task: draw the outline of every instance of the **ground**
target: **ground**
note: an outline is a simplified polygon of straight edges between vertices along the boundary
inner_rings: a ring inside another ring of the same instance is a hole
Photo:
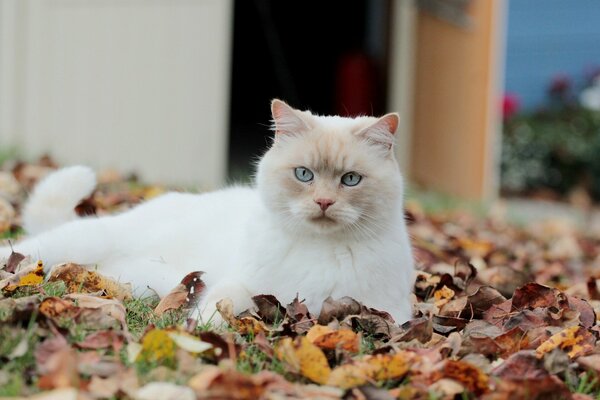
[[[407,216],[418,268],[414,294],[414,319],[398,327],[385,311],[371,309],[350,298],[326,299],[320,314],[311,315],[299,298],[287,306],[268,294],[255,297],[256,308],[239,316],[231,315],[231,304],[225,300],[218,306],[228,326],[199,325],[188,319],[186,308],[203,288],[200,274],[190,274],[166,298],[132,298],[129,288],[75,264],[66,264],[45,276],[39,261],[15,254],[0,267],[0,396],[31,396],[38,399],[196,399],[316,398],[376,399],[406,398],[423,399],[515,399],[600,399],[600,346],[596,312],[600,307],[600,290],[595,279],[600,276],[600,237],[593,228],[552,214],[552,218],[523,216],[526,223],[510,222],[505,207],[497,205],[465,211],[445,203],[432,207],[430,198],[421,196],[407,200]],[[0,234],[5,240],[20,236],[19,210],[25,198],[24,191],[53,166],[49,159],[36,164],[6,164],[0,181]],[[112,173],[103,173],[99,190],[77,208],[80,214],[116,212],[161,192],[161,188],[141,185]]]

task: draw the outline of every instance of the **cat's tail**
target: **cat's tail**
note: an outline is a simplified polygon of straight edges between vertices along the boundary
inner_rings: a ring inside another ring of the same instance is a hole
[[[93,170],[84,166],[71,166],[59,170],[50,174],[38,183],[31,194],[23,210],[23,226],[29,234],[36,234],[77,218],[75,208],[82,200],[91,195],[96,186],[96,176]]]

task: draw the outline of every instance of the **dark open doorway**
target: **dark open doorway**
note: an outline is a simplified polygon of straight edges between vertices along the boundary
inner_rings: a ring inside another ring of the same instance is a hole
[[[390,0],[334,0],[328,1],[306,0],[283,1],[267,0],[237,0],[234,6],[234,27],[230,121],[229,176],[235,180],[246,180],[251,172],[250,161],[262,153],[268,144],[270,112],[269,103],[272,98],[281,98],[296,108],[309,109],[318,114],[381,114],[386,105],[388,35]]]

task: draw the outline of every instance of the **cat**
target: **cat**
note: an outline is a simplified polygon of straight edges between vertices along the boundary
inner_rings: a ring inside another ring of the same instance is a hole
[[[313,314],[318,314],[324,298],[350,296],[370,307],[388,312],[398,324],[411,318],[411,291],[414,281],[413,258],[403,212],[403,179],[394,156],[393,141],[400,118],[394,112],[381,117],[358,117],[320,116],[293,108],[277,98],[271,104],[274,138],[270,147],[259,162],[253,187],[232,187],[204,194],[168,193],[117,215],[77,218],[73,210],[78,202],[91,194],[96,184],[94,171],[84,166],[66,167],[49,175],[37,185],[23,211],[24,228],[31,236],[15,244],[14,250],[41,259],[48,266],[68,261],[97,267],[99,272],[133,284],[137,295],[150,288],[163,297],[189,272],[202,270],[206,288],[200,299],[196,316],[202,320],[221,321],[214,305],[222,298],[232,298],[236,314],[252,306],[251,295],[273,294],[282,302],[289,302],[299,294]],[[0,248],[0,259],[8,257],[12,249],[8,246]]]

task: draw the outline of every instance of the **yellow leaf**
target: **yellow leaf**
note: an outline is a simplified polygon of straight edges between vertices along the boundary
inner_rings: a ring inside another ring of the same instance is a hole
[[[291,372],[298,372],[303,376],[319,384],[325,384],[328,380],[331,370],[325,356],[322,351],[305,337],[299,337],[293,341],[289,338],[285,338],[278,343],[275,349],[276,356],[286,363],[290,368]]]
[[[315,339],[327,333],[333,332],[333,329],[327,326],[316,324],[310,328],[306,335],[306,338],[312,343],[314,343]]]
[[[153,329],[144,335],[142,342],[142,348],[137,357],[136,361],[159,362],[174,360],[176,347],[175,343],[167,331],[159,329]]]
[[[43,265],[42,261],[38,261],[35,269],[31,272],[20,278],[18,285],[19,287],[26,286],[34,286],[38,285],[42,283],[44,278]]]
[[[441,307],[454,297],[455,293],[456,292],[444,285],[441,289],[435,291],[434,294],[435,304],[437,307]]]
[[[327,382],[327,385],[347,389],[363,385],[370,381],[370,376],[373,373],[372,368],[368,363],[359,362],[358,363],[346,364],[335,368],[331,373]]]
[[[28,265],[10,277],[0,281],[0,288],[7,292],[14,292],[18,287],[31,286],[36,286],[42,283],[44,279],[43,262],[39,260],[37,263]]]
[[[536,354],[540,359],[545,354],[556,348],[559,348],[566,351],[570,358],[575,358],[589,353],[593,350],[595,341],[594,337],[586,328],[576,325],[567,328],[553,335],[539,346],[536,350]]]
[[[393,355],[389,354],[378,354],[374,356],[367,357],[364,361],[374,368],[374,372],[372,378],[376,380],[386,380],[399,378],[407,372],[409,368],[409,361],[413,358],[404,352],[399,352]]]
[[[380,354],[373,356],[368,356],[360,360],[357,360],[352,363],[340,366],[334,369],[331,373],[327,382],[328,385],[339,387],[343,389],[347,389],[365,384],[372,381],[382,381],[400,378],[405,375],[409,368],[409,364],[415,357],[405,352],[400,352],[395,354]]]
[[[216,307],[219,312],[225,321],[240,334],[249,334],[247,333],[257,334],[260,332],[264,332],[267,330],[265,325],[263,322],[251,317],[236,318],[233,312],[233,303],[231,299],[225,298],[216,303]]]

